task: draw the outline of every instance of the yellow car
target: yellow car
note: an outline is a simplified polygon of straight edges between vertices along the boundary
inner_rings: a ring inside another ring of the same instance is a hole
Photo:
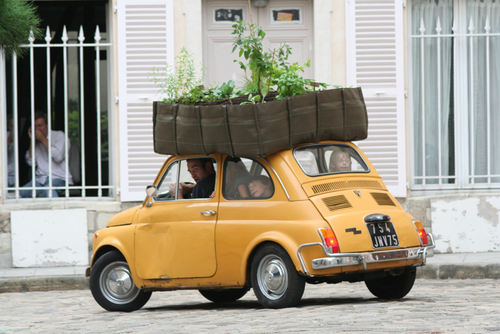
[[[395,299],[404,297],[413,287],[417,267],[425,264],[426,258],[433,255],[434,242],[421,223],[405,212],[397,201],[388,191],[382,180],[361,150],[349,142],[324,141],[319,143],[299,145],[263,158],[230,157],[218,154],[206,156],[172,156],[168,158],[153,184],[147,187],[143,205],[121,212],[109,221],[106,228],[94,234],[92,264],[90,272],[90,288],[95,299],[104,309],[112,311],[131,311],[139,309],[148,301],[153,291],[196,289],[206,298],[216,303],[236,301],[252,288],[263,307],[278,308],[294,306],[300,302],[306,283],[331,283],[364,281],[371,293],[380,298]]]

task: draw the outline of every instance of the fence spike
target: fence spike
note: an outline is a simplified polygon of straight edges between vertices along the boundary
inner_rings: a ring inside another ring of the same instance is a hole
[[[68,40],[68,37],[67,32],[65,24],[63,27],[63,31],[61,40],[62,40],[65,45]]]
[[[32,28],[30,28],[29,39],[30,44],[34,44],[33,43],[35,40],[34,34]]]
[[[423,17],[421,17],[420,27],[419,30],[421,34],[425,34],[424,33],[426,29],[424,24]]]
[[[469,25],[468,29],[471,34],[475,29],[473,22],[472,16],[471,16]]]
[[[485,25],[484,30],[485,28],[486,34],[487,32],[488,34],[491,29],[491,27],[489,23],[489,18],[487,15]]]
[[[47,26],[45,39],[47,44],[51,44],[50,43],[52,39],[50,31],[50,27],[48,26]]]
[[[99,31],[99,27],[97,24],[96,29],[95,35],[94,37],[96,42],[99,43],[101,39],[100,30]]]
[[[84,35],[83,28],[81,25],[79,30],[78,41],[79,39],[80,43],[84,43],[83,42],[85,39]]]
[[[456,25],[456,18],[454,18],[453,23],[451,30],[454,32],[452,33],[456,33],[456,28],[457,30]]]
[[[442,29],[442,27],[440,22],[440,18],[438,15],[437,22],[436,29],[435,29],[438,35],[441,33]]]

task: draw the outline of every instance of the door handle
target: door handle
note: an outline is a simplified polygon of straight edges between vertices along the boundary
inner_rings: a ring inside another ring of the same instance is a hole
[[[207,216],[212,216],[216,214],[216,211],[212,210],[208,210],[204,211],[199,212],[203,215],[209,217]]]

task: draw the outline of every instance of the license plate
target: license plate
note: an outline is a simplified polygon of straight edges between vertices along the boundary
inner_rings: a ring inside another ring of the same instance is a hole
[[[366,225],[369,232],[371,238],[372,244],[375,249],[380,248],[395,247],[399,246],[399,240],[392,222],[379,222],[375,223],[367,223]]]

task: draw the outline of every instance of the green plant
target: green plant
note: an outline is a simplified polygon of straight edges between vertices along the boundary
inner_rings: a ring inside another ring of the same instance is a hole
[[[32,30],[34,39],[43,36],[39,27],[41,21],[36,12],[36,7],[33,2],[14,0],[0,0],[0,49],[5,49],[7,56],[15,52],[18,56],[22,56],[29,50],[26,48],[22,48],[21,45],[29,43],[28,39]]]
[[[260,26],[254,24],[250,24],[243,21],[240,21],[233,25],[234,30],[232,34],[236,35],[233,44],[233,52],[239,48],[239,57],[243,56],[247,62],[246,64],[239,60],[235,60],[245,72],[245,76],[247,81],[242,91],[245,94],[259,94],[263,101],[276,77],[276,69],[282,67],[286,66],[286,61],[291,53],[291,48],[286,44],[281,45],[278,49],[271,50],[264,52],[262,43],[265,36],[265,33]],[[250,76],[247,72],[250,71]]]
[[[255,95],[249,94],[248,97],[248,101],[242,102],[241,105],[251,104],[255,104],[259,101],[260,97],[260,95]],[[263,103],[266,103],[264,102],[266,101],[262,100]]]
[[[219,98],[220,99],[224,99],[231,98],[233,94],[233,92],[235,88],[235,84],[233,80],[229,80],[227,83],[223,83],[220,87],[216,88],[213,93],[214,93],[215,97]]]
[[[277,90],[279,94],[276,98],[277,99],[288,97],[305,93],[305,84],[304,80],[301,76],[296,73],[292,72],[287,72],[279,77],[277,84]]]
[[[198,101],[203,94],[202,81],[202,74],[203,70],[200,64],[200,71],[198,71],[195,65],[193,56],[184,48],[181,49],[180,55],[176,57],[175,67],[169,64],[162,70],[153,69],[149,76],[154,83],[160,88],[159,91],[162,98],[165,94],[167,96],[163,98],[163,102],[170,103],[183,103],[188,104]],[[201,71],[201,75],[197,74]]]
[[[304,67],[310,67],[311,62],[309,58],[303,65],[296,62],[290,65],[287,61],[292,49],[286,43],[275,49],[263,52],[263,41],[266,34],[260,26],[239,21],[232,27],[234,36],[232,53],[238,49],[239,57],[243,57],[246,62],[235,60],[244,72],[246,81],[241,89],[236,88],[233,79],[213,88],[206,89],[201,85],[202,77],[196,75],[197,71],[192,55],[183,48],[180,54],[176,59],[175,67],[169,64],[162,70],[153,69],[149,76],[160,88],[161,97],[165,96],[162,101],[169,103],[198,104],[223,103],[231,103],[233,98],[247,96],[247,100],[241,104],[248,104],[265,103],[266,96],[274,89],[278,91],[277,99],[283,98],[305,93],[307,91],[326,88],[327,84],[315,83],[308,79],[304,79],[299,73],[304,71]]]

